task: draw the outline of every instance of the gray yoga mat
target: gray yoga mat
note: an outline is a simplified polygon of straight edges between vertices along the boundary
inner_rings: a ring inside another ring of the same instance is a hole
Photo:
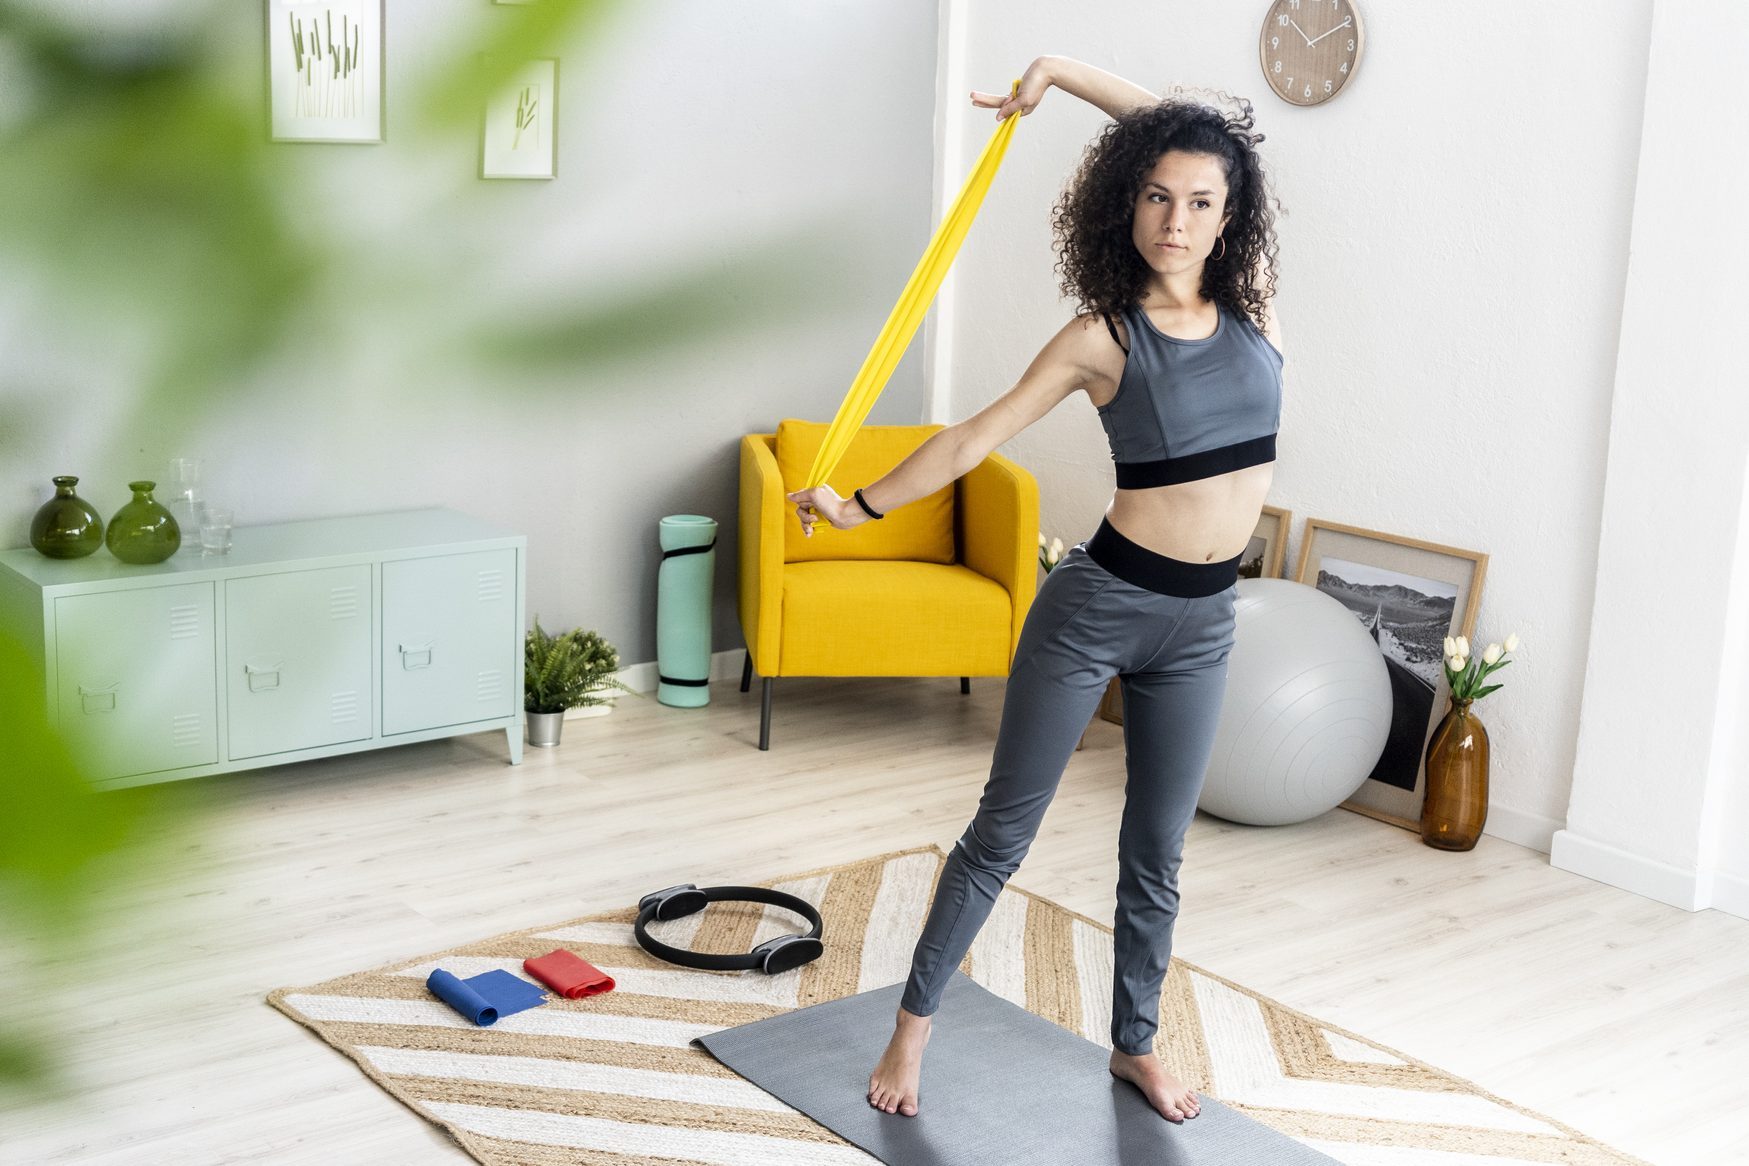
[[[1176,1124],[1155,1111],[1136,1087],[1109,1074],[1109,1050],[1001,998],[956,969],[943,995],[923,1058],[918,1115],[886,1114],[867,1102],[868,1079],[890,1037],[903,982],[698,1037],[693,1040],[738,1074],[891,1166],[1059,1166],[1070,1162],[1090,1166],[1327,1166],[1341,1163],[1199,1093],[1200,1115]]]

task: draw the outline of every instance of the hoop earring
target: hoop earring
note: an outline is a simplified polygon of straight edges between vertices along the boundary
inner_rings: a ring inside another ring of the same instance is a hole
[[[1226,249],[1223,235],[1218,237],[1218,240],[1221,244],[1221,251],[1219,255],[1211,256],[1212,259],[1217,260],[1224,258]]]

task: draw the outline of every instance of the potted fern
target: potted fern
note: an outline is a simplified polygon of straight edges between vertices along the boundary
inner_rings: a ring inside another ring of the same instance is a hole
[[[534,746],[558,745],[565,713],[571,708],[604,705],[612,699],[603,692],[614,687],[627,692],[633,691],[613,675],[618,666],[618,652],[597,633],[578,628],[552,635],[541,628],[537,616],[525,639],[525,710],[527,714],[527,744]]]

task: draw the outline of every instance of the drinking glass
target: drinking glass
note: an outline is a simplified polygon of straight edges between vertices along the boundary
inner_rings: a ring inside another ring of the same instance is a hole
[[[225,554],[231,548],[231,535],[234,518],[234,509],[203,504],[200,508],[199,535],[202,554]]]

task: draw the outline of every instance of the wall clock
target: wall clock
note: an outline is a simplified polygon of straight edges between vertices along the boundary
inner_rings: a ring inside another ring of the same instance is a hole
[[[1352,0],[1274,0],[1268,8],[1260,35],[1260,64],[1266,79],[1276,95],[1295,105],[1314,106],[1329,100],[1342,91],[1357,69],[1364,45],[1361,15]]]

